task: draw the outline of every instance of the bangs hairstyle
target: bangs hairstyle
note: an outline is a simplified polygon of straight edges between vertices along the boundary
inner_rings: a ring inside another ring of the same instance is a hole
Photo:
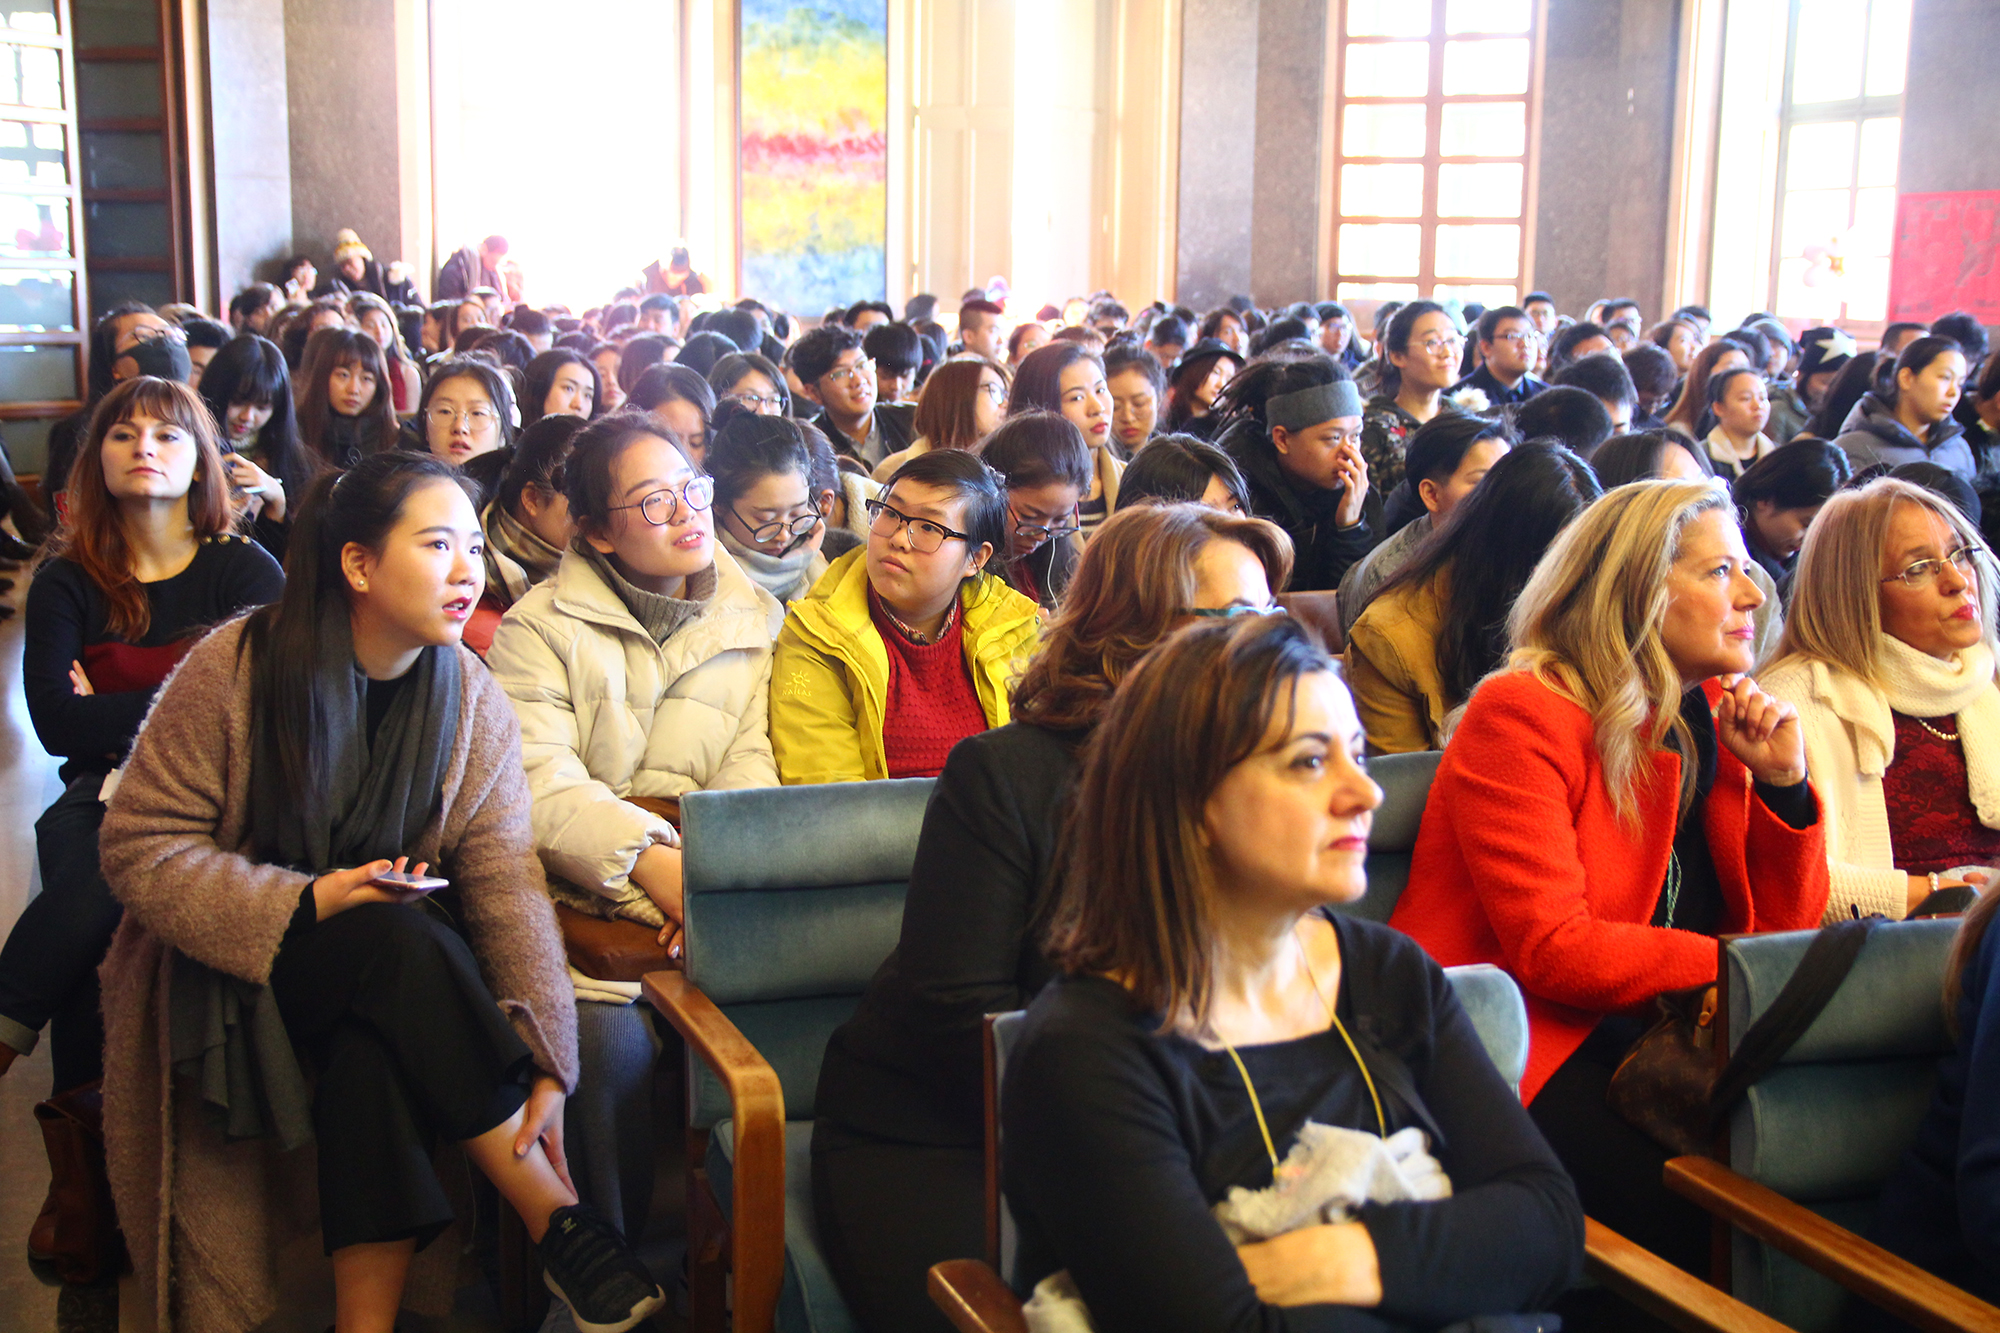
[[[1121,480],[1116,510],[1120,511],[1146,504],[1169,504],[1201,501],[1211,482],[1218,479],[1244,514],[1251,510],[1246,481],[1234,460],[1224,451],[1208,442],[1184,433],[1153,436],[1130,462]]]
[[[1919,507],[1941,518],[1974,553],[1983,636],[1988,647],[2000,651],[1995,639],[1995,560],[1965,516],[1938,495],[1896,477],[1880,477],[1857,489],[1832,494],[1808,528],[1793,581],[1793,592],[1773,664],[1800,657],[1836,667],[1880,691],[1885,682],[1880,603],[1881,568],[1896,507],[1905,504]]]
[[[1105,366],[1099,355],[1088,347],[1076,342],[1057,340],[1036,349],[1022,360],[1015,374],[1007,407],[1010,416],[1032,411],[1061,412],[1061,377],[1068,367],[1087,361],[1102,375]]]
[[[1045,944],[1054,966],[1067,976],[1115,974],[1140,1007],[1161,1017],[1163,1027],[1182,1019],[1200,1029],[1209,1017],[1218,945],[1215,872],[1203,835],[1208,800],[1233,767],[1266,748],[1274,720],[1289,726],[1295,683],[1304,676],[1337,669],[1313,631],[1287,615],[1181,629],[1142,659],[1115,692],[1084,752],[1076,792],[1055,858],[1061,876]]]
[[[645,411],[626,409],[598,418],[575,437],[564,472],[563,493],[569,504],[571,517],[580,533],[604,537],[609,530],[611,506],[615,503],[613,472],[617,460],[630,446],[644,438],[660,439],[672,445],[696,476],[703,471],[686,453],[671,431]]]
[[[219,447],[219,431],[207,404],[185,384],[141,375],[116,384],[93,411],[84,440],[71,467],[66,486],[66,515],[51,539],[44,559],[65,557],[78,563],[106,598],[106,630],[127,642],[142,639],[150,629],[150,604],[144,587],[132,573],[130,544],[116,498],[110,493],[102,464],[102,447],[113,427],[142,415],[177,426],[193,439],[197,455],[187,497],[188,518],[198,541],[230,531],[236,523]]]
[[[598,369],[594,363],[579,352],[570,349],[554,348],[537,355],[529,361],[523,373],[521,400],[522,424],[524,428],[546,416],[545,403],[556,376],[564,365],[580,366],[588,376],[592,391],[591,419],[602,413],[603,387]]]
[[[348,607],[348,584],[341,567],[341,553],[350,542],[380,552],[412,492],[438,482],[459,487],[477,510],[477,490],[450,465],[429,455],[395,450],[366,457],[344,473],[324,473],[300,500],[287,546],[285,590],[280,601],[251,613],[238,648],[251,666],[252,829],[272,826],[257,814],[263,803],[310,804],[324,801],[334,785],[327,768],[329,719],[315,682],[325,612]],[[257,854],[269,858],[277,849],[264,846]]]
[[[1076,488],[1080,494],[1087,494],[1094,473],[1089,448],[1076,425],[1056,412],[1030,411],[1006,419],[986,440],[979,455],[1003,477],[1008,490],[1037,487],[1058,483]]]
[[[375,394],[358,414],[373,442],[363,447],[366,454],[395,448],[399,429],[393,401],[394,394],[382,348],[370,336],[349,328],[327,328],[312,333],[306,343],[297,380],[300,387],[297,410],[301,437],[324,462],[343,462],[329,456],[325,432],[331,413],[329,383],[332,372],[341,366],[357,367],[375,377]]]
[[[977,456],[960,450],[933,450],[908,460],[891,475],[879,496],[886,503],[899,484],[907,482],[948,490],[963,502],[964,512],[958,526],[968,534],[967,553],[973,555],[982,544],[991,548],[988,560],[970,581],[976,584],[995,574],[1006,558],[1010,525],[1005,478]]]
[[[1086,547],[1058,611],[1011,695],[1014,720],[1056,730],[1082,729],[1095,725],[1122,679],[1146,652],[1173,631],[1192,605],[1199,586],[1195,566],[1202,550],[1215,540],[1235,541],[1260,561],[1273,594],[1286,587],[1293,563],[1293,544],[1282,530],[1265,520],[1239,517],[1191,503],[1157,503],[1122,509],[1106,520]]]
[[[990,370],[997,378],[1003,390],[1003,403],[1011,379],[1006,369],[983,357],[969,356],[936,365],[922,388],[915,409],[913,430],[935,449],[975,450],[982,439],[977,427],[977,399],[983,377]]]
[[[452,356],[437,362],[424,386],[416,414],[418,428],[428,442],[428,412],[435,394],[451,379],[470,378],[476,382],[489,399],[496,414],[501,448],[511,447],[515,433],[515,403],[511,379],[489,360],[466,356]]]
[[[1614,489],[1589,507],[1557,537],[1521,592],[1507,623],[1513,651],[1504,669],[1530,672],[1590,714],[1607,785],[1621,824],[1637,829],[1639,789],[1648,773],[1649,756],[1673,738],[1681,755],[1692,755],[1692,739],[1680,717],[1681,680],[1660,637],[1669,599],[1668,578],[1690,524],[1701,515],[1716,510],[1735,520],[1728,494],[1710,482],[1639,481]],[[1694,764],[1681,764],[1680,810],[1685,813],[1693,794]]]

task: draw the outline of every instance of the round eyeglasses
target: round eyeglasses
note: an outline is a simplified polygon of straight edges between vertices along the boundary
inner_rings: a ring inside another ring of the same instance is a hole
[[[667,526],[672,520],[679,504],[685,504],[690,511],[703,511],[709,508],[713,500],[715,483],[711,477],[697,475],[677,490],[665,488],[650,493],[634,504],[607,506],[610,511],[638,509],[646,522],[656,527]]]

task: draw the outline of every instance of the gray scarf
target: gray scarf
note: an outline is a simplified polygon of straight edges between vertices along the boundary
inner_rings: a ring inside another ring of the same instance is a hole
[[[366,736],[366,677],[355,663],[347,608],[337,601],[323,615],[313,689],[325,727],[321,789],[279,801],[275,774],[252,773],[252,837],[256,855],[315,875],[406,854],[437,813],[459,721],[461,680],[458,656],[452,648],[425,648],[380,724],[372,748]],[[231,1139],[274,1137],[285,1151],[311,1140],[310,1095],[271,990],[176,955],[169,1019],[172,1063],[177,1073],[194,1081]],[[253,735],[263,734],[253,717]]]
[[[728,532],[718,530],[719,539],[749,577],[781,603],[787,605],[810,591],[812,562],[820,552],[817,548],[803,547],[785,556],[770,555],[738,540]]]
[[[635,585],[620,572],[612,558],[599,552],[580,536],[572,546],[592,567],[625,605],[639,625],[656,644],[662,644],[680,628],[700,614],[713,598],[717,583],[717,572],[714,564],[685,578],[682,598],[653,592]]]

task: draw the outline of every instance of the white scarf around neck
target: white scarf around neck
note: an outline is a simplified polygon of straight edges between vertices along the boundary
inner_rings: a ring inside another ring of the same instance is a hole
[[[1821,692],[1837,714],[1855,727],[1858,771],[1865,776],[1880,777],[1894,756],[1895,734],[1892,711],[1916,718],[1954,716],[1967,765],[1969,794],[1984,824],[2000,829],[2000,688],[1995,682],[1996,658],[1984,641],[1961,651],[1949,660],[1936,659],[1886,634],[1879,636],[1883,684],[1878,691],[1823,663],[1815,663],[1813,671]]]

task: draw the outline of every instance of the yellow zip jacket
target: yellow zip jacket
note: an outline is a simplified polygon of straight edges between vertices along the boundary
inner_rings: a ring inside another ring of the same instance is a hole
[[[882,726],[889,680],[888,652],[869,614],[865,545],[836,560],[807,596],[792,602],[775,647],[770,696],[770,736],[781,782],[788,785],[883,779],[888,776]],[[961,595],[964,652],[988,727],[1006,726],[1010,718],[1009,691],[1037,646],[1040,629],[1036,604],[992,575],[968,584]]]

